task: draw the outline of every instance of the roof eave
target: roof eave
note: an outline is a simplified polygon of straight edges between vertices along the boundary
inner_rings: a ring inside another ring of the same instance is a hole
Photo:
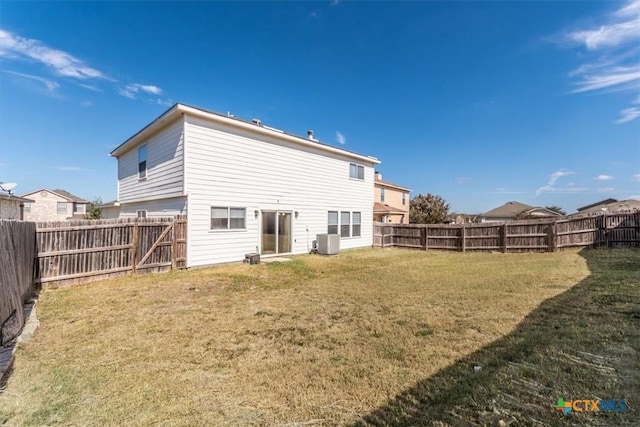
[[[314,141],[309,140],[302,137],[274,130],[258,125],[186,105],[177,103],[137,133],[128,139],[110,153],[111,157],[118,157],[137,145],[143,139],[157,131],[173,119],[176,115],[180,113],[202,118],[241,129],[247,130],[269,136],[274,137],[301,145],[314,148],[341,155],[374,165],[382,163],[379,159],[354,153]]]

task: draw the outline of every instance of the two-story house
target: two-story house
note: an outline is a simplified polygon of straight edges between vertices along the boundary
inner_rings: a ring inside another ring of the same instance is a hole
[[[248,121],[177,103],[110,153],[118,160],[117,201],[104,207],[113,217],[116,210],[118,217],[142,217],[187,215],[187,267],[242,260],[247,253],[257,252],[264,256],[305,253],[311,249],[317,234],[340,234],[340,249],[372,246],[374,164],[381,163],[377,159],[320,143],[310,130],[308,138],[293,135],[264,125],[258,120]]]
[[[21,196],[32,200],[24,203],[24,221],[63,221],[70,218],[84,218],[89,202],[66,191],[58,189],[50,190],[44,188],[25,194]]]
[[[374,186],[375,190],[374,197],[374,207],[373,211],[374,217],[374,221],[388,223],[409,224],[409,215],[410,189],[405,187],[382,180],[382,176],[379,172],[375,172],[375,177]]]

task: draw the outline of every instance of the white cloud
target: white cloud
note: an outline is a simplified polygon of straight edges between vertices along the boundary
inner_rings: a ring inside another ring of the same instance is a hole
[[[70,172],[83,172],[87,170],[87,169],[79,167],[73,166],[55,166],[54,168],[57,170],[61,171]]]
[[[28,74],[6,70],[3,72],[20,77],[37,81],[43,84],[47,90],[47,91],[52,92],[59,88],[61,86],[57,82],[41,77]]]
[[[138,93],[142,92],[148,94],[159,95],[163,92],[159,87],[152,85],[146,85],[135,83],[125,86],[127,87],[118,89],[118,93],[128,98],[132,99],[136,99]]]
[[[459,184],[465,184],[472,181],[472,178],[470,177],[463,176],[457,178],[456,181]]]
[[[631,195],[627,197],[627,199],[636,200],[640,200],[640,195]]]
[[[566,36],[566,40],[579,43],[588,51],[583,55],[586,59],[585,63],[569,74],[576,79],[576,88],[571,92],[576,93],[595,91],[618,91],[633,92],[636,97],[640,86],[640,33],[640,0],[632,0],[608,15],[600,18],[600,23],[591,28],[570,32]],[[621,117],[614,123],[621,124],[634,120],[640,116],[640,108],[625,108],[620,111]],[[639,103],[640,98],[634,98],[631,103]]]
[[[615,188],[611,187],[601,187],[603,188],[598,188],[597,191],[599,193],[607,193],[614,192],[615,190]]]
[[[346,138],[341,132],[337,131],[336,132],[336,140],[339,144],[344,145],[346,142]]]
[[[615,122],[619,124],[620,124],[629,122],[634,120],[639,117],[640,117],[640,108],[636,107],[632,107],[621,110],[620,113],[621,117]]]
[[[614,177],[609,175],[602,174],[595,177],[596,180],[605,181],[614,179]]]
[[[640,182],[640,173],[638,174],[634,174],[631,179],[634,182]]]
[[[585,30],[581,30],[573,32],[568,35],[569,39],[585,45],[588,50],[595,50],[607,47],[613,47],[640,40],[640,0],[632,0],[625,6],[615,12],[605,19],[606,22],[596,28]]]
[[[109,79],[107,76],[98,70],[87,65],[83,61],[64,51],[48,47],[39,40],[25,38],[15,35],[10,32],[0,29],[0,56],[12,59],[30,59],[45,65],[59,75],[83,80],[96,78]]]
[[[556,182],[562,177],[566,176],[575,175],[575,172],[571,171],[563,170],[559,170],[550,174],[547,184],[538,188],[535,193],[536,196],[538,196],[544,192],[575,192],[584,191],[587,189],[573,186],[565,188],[559,188],[555,186]]]
[[[330,4],[330,6],[337,6],[340,2],[340,0],[332,0]]]
[[[163,106],[171,106],[175,103],[169,99],[162,99],[158,98],[156,101],[156,104]]]
[[[89,107],[94,105],[93,102],[92,102],[88,100],[84,100],[86,101],[82,101],[80,105],[84,107]]]

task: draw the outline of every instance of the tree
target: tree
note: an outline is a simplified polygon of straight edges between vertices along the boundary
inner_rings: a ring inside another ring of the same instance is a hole
[[[99,207],[98,206],[102,204],[102,199],[98,195],[93,201],[89,203],[88,209],[86,214],[86,218],[89,219],[100,219],[101,215],[101,212]]]
[[[419,194],[410,201],[410,223],[427,224],[443,223],[448,218],[449,212],[449,205],[442,197],[428,193],[425,195]]]
[[[566,211],[561,207],[556,205],[551,205],[553,206],[545,206],[545,208],[558,213],[562,215],[566,215]]]

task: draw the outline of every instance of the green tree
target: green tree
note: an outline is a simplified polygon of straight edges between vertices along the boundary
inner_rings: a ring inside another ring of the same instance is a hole
[[[86,214],[86,218],[89,219],[100,219],[101,215],[101,212],[98,206],[102,204],[102,200],[99,196],[89,203],[88,209]]]
[[[410,201],[410,223],[425,224],[431,224],[442,223],[448,218],[449,212],[449,205],[442,197],[428,193],[425,195],[419,194]]]
[[[566,211],[561,207],[556,205],[551,205],[553,206],[545,206],[545,208],[558,213],[562,215],[566,215]]]

